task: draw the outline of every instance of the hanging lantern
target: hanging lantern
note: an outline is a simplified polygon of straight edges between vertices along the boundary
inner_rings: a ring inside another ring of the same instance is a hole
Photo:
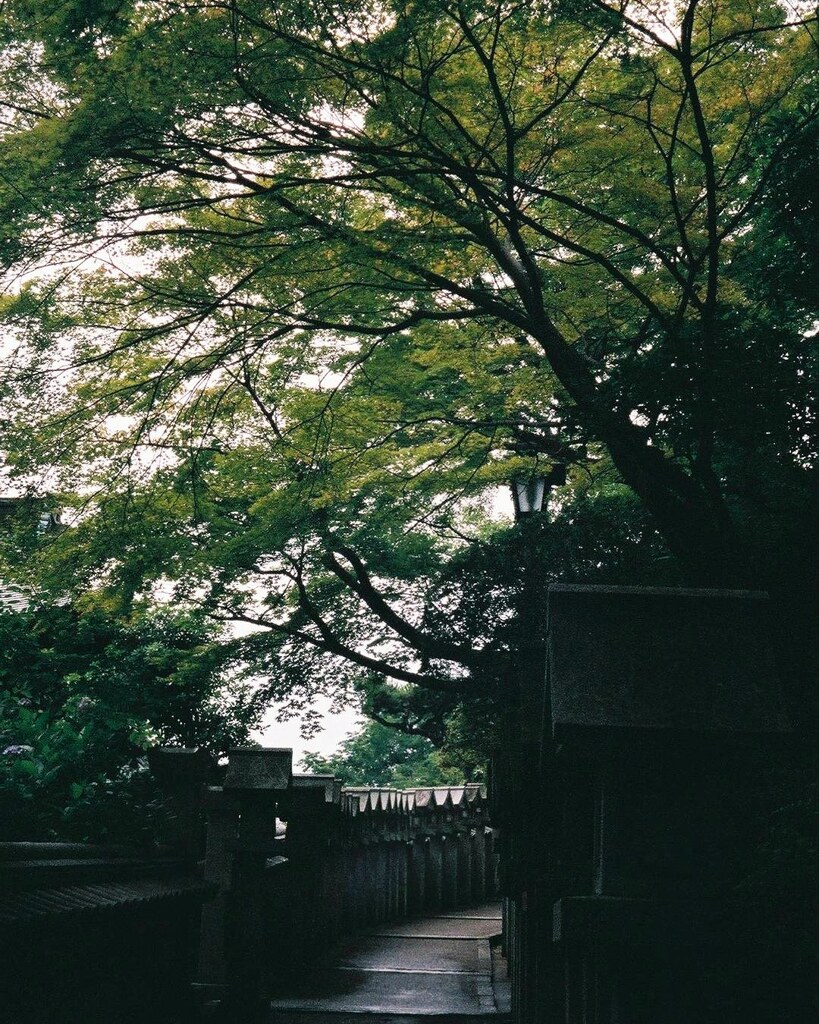
[[[546,477],[541,475],[524,478],[518,478],[512,481],[511,488],[516,518],[525,515],[541,512],[546,491]]]

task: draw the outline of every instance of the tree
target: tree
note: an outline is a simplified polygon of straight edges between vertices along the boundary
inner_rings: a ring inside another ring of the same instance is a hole
[[[335,775],[347,786],[385,786],[402,788],[457,784],[463,783],[463,777],[457,770],[442,764],[440,755],[429,740],[421,736],[408,736],[376,722],[368,722],[358,733],[348,736],[340,745],[337,753],[327,758],[307,751],[303,757],[303,765],[309,772]]]
[[[82,607],[32,605],[27,612],[0,611],[0,806],[6,839],[152,840],[152,825],[161,815],[161,801],[145,760],[147,749],[158,744],[200,746],[219,757],[231,746],[248,742],[249,731],[258,724],[262,709],[245,680],[231,676],[228,656],[193,617],[144,615],[118,616],[91,595]]]
[[[478,644],[426,624],[436,616],[439,569],[462,546],[486,539],[470,507],[500,481],[538,466],[569,466],[566,498],[621,480],[638,497],[689,582],[795,590],[792,617],[805,630],[811,470],[815,459],[808,337],[816,316],[815,293],[783,269],[774,295],[765,265],[785,267],[815,239],[815,205],[798,199],[816,142],[815,15],[806,6],[773,2],[593,3],[311,0],[275,5],[248,2],[51,4],[20,0],[6,5],[6,147],[0,168],[4,258],[15,281],[4,314],[15,347],[8,374],[17,410],[7,426],[7,464],[22,480],[61,466],[63,487],[86,512],[82,528],[54,542],[56,579],[115,576],[137,594],[160,578],[181,580],[177,596],[265,631],[247,640],[246,652],[286,683],[314,665],[305,651],[318,650],[343,691],[363,670],[449,694],[508,668],[508,647],[491,635]]]

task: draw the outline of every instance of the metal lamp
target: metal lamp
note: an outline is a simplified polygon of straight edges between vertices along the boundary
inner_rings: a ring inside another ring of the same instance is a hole
[[[511,487],[516,518],[534,513],[538,513],[542,510],[544,497],[546,490],[546,476],[538,475],[527,478],[518,478],[513,480]]]

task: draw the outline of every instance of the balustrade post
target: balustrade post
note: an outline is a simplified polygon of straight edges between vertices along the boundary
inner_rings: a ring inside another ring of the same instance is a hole
[[[351,875],[351,891],[353,910],[352,919],[356,927],[362,927],[366,925],[368,919],[367,876],[367,863],[366,848],[356,847],[352,850],[353,864]]]
[[[358,904],[356,890],[358,871],[358,851],[353,847],[347,846],[343,852],[341,870],[341,880],[343,887],[341,899],[341,907],[340,914],[342,926],[351,929],[356,929],[359,925]]]
[[[472,847],[469,826],[465,830],[459,831],[455,837],[457,845],[457,906],[466,906],[471,902],[472,894]]]
[[[388,917],[388,858],[389,846],[382,834],[376,846],[377,854],[377,896],[378,900],[377,919],[378,923],[383,923]]]
[[[393,830],[390,843],[390,864],[391,894],[390,919],[401,917],[402,892],[401,873],[402,845],[395,830]]]
[[[385,845],[386,863],[386,893],[385,920],[390,921],[396,916],[397,900],[397,886],[396,869],[395,844],[390,837]]]
[[[472,878],[471,894],[473,901],[482,902],[486,896],[486,829],[482,817],[477,823],[470,837],[471,846]]]
[[[458,898],[458,839],[456,834],[451,831],[445,836],[443,847],[443,872],[442,901],[444,909],[451,909],[457,906]]]
[[[517,748],[530,767],[527,805],[513,800],[505,885],[512,896],[510,933],[515,974],[514,1019],[533,1024],[549,1020],[611,1024],[616,1021],[721,1022],[806,1021],[815,1017],[815,991],[804,982],[809,971],[804,926],[815,927],[815,908],[765,888],[749,868],[785,793],[773,798],[771,777],[799,779],[799,736],[787,719],[777,663],[777,641],[766,596],[749,592],[557,586],[549,589],[547,660],[541,719],[527,713],[515,725],[531,746]],[[530,722],[543,721],[543,736],[532,736]]]
[[[349,855],[343,844],[343,837],[340,818],[342,786],[340,781],[334,778],[331,792],[326,788],[325,795],[326,804],[332,802],[332,813],[334,817],[330,838],[331,846],[326,864],[327,895],[329,908],[330,932],[334,941],[338,938],[342,931],[345,907],[345,892],[349,879],[348,875]]]
[[[211,998],[222,999],[226,996],[228,979],[227,956],[227,929],[230,895],[233,888],[233,872],[235,848],[238,833],[239,803],[235,796],[225,792],[221,787],[209,787],[204,791],[203,806],[207,820],[204,879],[214,887],[216,893],[203,905],[201,919],[197,981],[194,987],[200,990],[206,1001]]]
[[[170,747],[158,747],[148,751],[148,760],[151,771],[160,787],[165,807],[169,813],[160,839],[178,851],[190,865],[194,863],[201,857],[204,835],[201,816],[202,790],[215,769],[211,754],[200,748]]]
[[[367,925],[377,924],[378,918],[378,896],[377,873],[378,845],[373,837],[369,837],[364,852],[364,868],[363,873],[365,900],[364,898],[365,920]]]
[[[426,869],[428,841],[426,837],[414,838],[409,844],[408,853],[409,860],[408,869],[408,913],[413,915],[421,913],[426,907]]]
[[[397,844],[398,866],[398,882],[399,886],[398,895],[398,916],[402,918],[408,916],[409,910],[409,856],[410,846],[408,842],[404,841]]]
[[[293,935],[289,947],[290,958],[295,964],[333,939],[334,911],[331,893],[338,884],[331,865],[342,839],[340,811],[341,792],[336,780],[330,775],[313,776],[298,775],[293,778],[293,786],[286,814],[288,824],[286,845],[287,855],[292,864],[294,893],[291,905]]]
[[[239,824],[235,850],[228,916],[226,960],[228,989],[227,996],[228,1014],[248,1022],[261,1014],[263,1005],[262,977],[266,959],[267,940],[263,913],[265,870],[267,859],[274,851],[277,803],[292,785],[292,749],[237,748],[230,751],[224,790],[239,800]]]
[[[486,896],[494,898],[500,892],[499,877],[498,835],[496,828],[487,828],[485,832],[485,854],[486,876]]]
[[[437,833],[430,836],[426,848],[427,857],[426,866],[426,874],[427,884],[426,888],[428,909],[434,911],[440,910],[443,906],[444,841],[443,835]]]

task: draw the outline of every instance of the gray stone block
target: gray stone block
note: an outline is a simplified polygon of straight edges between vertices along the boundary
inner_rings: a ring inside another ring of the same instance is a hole
[[[203,783],[208,779],[213,769],[214,759],[207,751],[201,748],[173,747],[167,746],[153,748],[147,753],[148,762],[152,773],[162,787],[168,786]]]
[[[229,760],[224,785],[225,790],[287,790],[290,784],[292,775],[292,748],[233,748],[228,753]]]
[[[340,802],[341,790],[341,783],[334,776],[325,774],[317,775],[299,774],[292,777],[293,790],[297,792],[298,797],[308,793],[321,802],[331,804]]]
[[[552,735],[559,740],[587,730],[676,730],[684,733],[769,734],[788,731],[769,633],[767,595],[758,592],[557,585],[549,588],[547,674]]]

